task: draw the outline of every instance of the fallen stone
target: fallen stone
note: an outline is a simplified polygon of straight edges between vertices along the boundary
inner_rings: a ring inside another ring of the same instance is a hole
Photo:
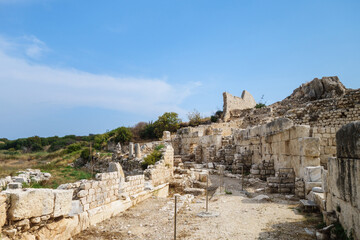
[[[200,188],[185,188],[184,191],[186,194],[191,194],[195,196],[203,195],[205,194],[205,190]]]
[[[258,202],[262,202],[271,201],[271,199],[266,195],[259,195],[251,199],[258,201]]]

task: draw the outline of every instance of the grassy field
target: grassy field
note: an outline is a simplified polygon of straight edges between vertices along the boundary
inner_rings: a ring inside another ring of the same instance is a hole
[[[46,152],[28,153],[22,153],[18,151],[4,151],[0,151],[0,178],[11,175],[11,176],[16,175],[16,172],[27,169],[28,168],[39,169],[43,172],[49,172],[52,176],[50,180],[45,182],[27,185],[23,187],[29,187],[40,188],[38,187],[57,188],[60,184],[74,182],[81,179],[89,179],[93,177],[91,173],[83,170],[74,168],[69,165],[80,156],[81,150],[70,153],[68,153],[64,150],[60,150],[50,153]]]

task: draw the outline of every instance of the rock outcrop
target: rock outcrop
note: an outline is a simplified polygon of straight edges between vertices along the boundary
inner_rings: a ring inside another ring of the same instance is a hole
[[[338,97],[344,95],[346,91],[346,87],[342,84],[337,76],[331,77],[324,77],[320,79],[316,78],[311,81],[301,85],[299,88],[295,89],[293,93],[289,98],[292,99],[297,99],[301,101],[308,101],[330,98]]]

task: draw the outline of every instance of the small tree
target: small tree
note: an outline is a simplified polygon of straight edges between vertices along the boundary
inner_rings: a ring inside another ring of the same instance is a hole
[[[140,135],[141,138],[144,139],[156,139],[155,128],[155,124],[152,122],[148,122],[150,123],[147,123],[145,127],[141,130]]]
[[[176,132],[180,127],[181,119],[178,118],[178,114],[174,112],[167,112],[160,116],[159,115],[158,119],[154,124],[155,129],[154,130],[155,135],[159,138],[162,137],[163,131],[165,131]]]
[[[120,127],[120,128],[115,129],[115,140],[116,142],[125,143],[129,142],[132,139],[133,135],[129,128],[124,127]]]
[[[189,120],[189,125],[194,126],[198,126],[201,122],[201,114],[195,109],[194,108],[193,112],[189,112],[187,115]]]

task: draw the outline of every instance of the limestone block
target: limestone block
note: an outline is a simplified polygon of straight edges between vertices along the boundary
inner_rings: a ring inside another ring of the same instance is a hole
[[[344,201],[350,202],[353,207],[360,208],[360,159],[355,159],[329,158],[328,165],[328,187],[331,194]]]
[[[347,158],[360,159],[360,121],[356,121],[358,122],[354,122],[347,124],[340,129],[336,134],[337,152],[337,156],[340,158]]]
[[[290,129],[290,139],[294,139],[308,137],[310,136],[310,126],[302,125],[298,126],[294,126],[291,128]]]
[[[171,135],[169,131],[164,131],[163,134],[162,140],[165,141],[170,141],[171,139]]]
[[[9,216],[11,220],[19,220],[27,218],[36,217],[44,215],[48,215],[53,213],[54,205],[54,197],[53,190],[49,189],[29,189],[25,190],[20,190],[4,191],[10,195],[11,206],[8,212]]]
[[[308,195],[313,188],[316,187],[321,187],[322,185],[322,183],[320,182],[305,182],[305,195]]]
[[[7,189],[21,189],[22,188],[22,184],[19,182],[12,182],[11,184],[10,182],[7,186]]]
[[[1,229],[4,224],[5,224],[7,216],[7,195],[5,194],[0,193],[0,231],[1,233]]]
[[[290,130],[285,130],[285,131],[281,133],[281,141],[286,141],[290,140]]]
[[[280,132],[290,128],[293,126],[293,122],[289,119],[287,118],[278,118],[271,122],[266,124],[265,127],[266,128],[262,130],[266,132],[264,132],[264,135],[270,134],[271,133]]]
[[[322,175],[323,167],[321,166],[317,166],[315,167],[305,167],[304,170],[304,181],[307,182],[322,182]]]
[[[73,190],[53,190],[55,200],[54,205],[54,210],[53,217],[66,216],[67,216],[72,208],[72,200]]]
[[[79,217],[77,216],[76,216],[68,218],[64,218],[58,221],[55,221],[46,225],[46,227],[41,228],[36,234],[36,239],[45,239],[58,240],[69,239],[78,232],[76,232],[76,229],[78,229],[79,221]]]
[[[319,157],[320,155],[320,142],[319,138],[304,137],[306,138],[302,138],[299,140],[300,146],[300,155],[308,157]]]
[[[69,216],[74,216],[78,214],[83,212],[84,210],[83,211],[83,206],[80,201],[81,200],[72,200],[71,204],[71,208],[69,212]]]
[[[87,189],[91,188],[91,183],[89,182],[85,182],[81,184],[80,187],[81,190],[89,190]]]

